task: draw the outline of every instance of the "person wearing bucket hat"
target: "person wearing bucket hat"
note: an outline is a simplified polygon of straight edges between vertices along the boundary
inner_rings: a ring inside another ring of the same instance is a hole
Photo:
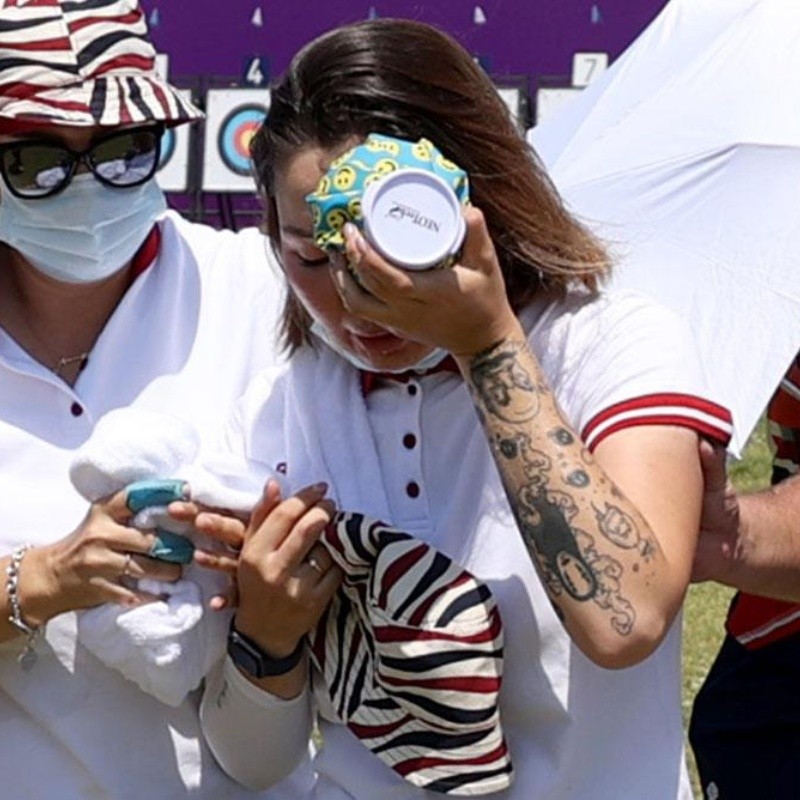
[[[366,573],[359,584],[349,572],[328,611],[318,611],[316,582],[339,557],[331,525],[308,556],[289,530],[292,517],[266,508],[250,522],[237,568],[239,603],[231,631],[250,645],[245,659],[235,639],[220,673],[208,682],[201,712],[204,734],[225,771],[250,785],[272,785],[305,759],[304,744],[271,760],[264,742],[306,740],[317,717],[321,733],[312,756],[319,798],[433,798],[438,793],[489,793],[510,800],[537,798],[685,800],[691,796],[685,762],[680,696],[680,607],[690,576],[703,492],[697,440],[727,441],[731,416],[711,398],[684,322],[643,296],[602,286],[610,261],[603,244],[567,212],[487,77],[466,50],[433,27],[406,20],[378,19],[330,30],[301,49],[271,93],[271,113],[253,139],[254,164],[266,206],[266,226],[290,287],[283,321],[290,366],[275,382],[255,381],[229,427],[228,448],[268,472],[280,465],[290,486],[325,480],[336,505],[405,532],[488,588],[504,625],[502,687],[486,682],[499,697],[499,718],[515,778],[486,783],[509,774],[496,749],[465,765],[426,715],[464,675],[446,672],[449,648],[415,659],[430,634],[447,634],[427,617],[423,626],[393,631],[416,613],[424,587],[435,587],[435,577],[416,579],[402,557],[388,572],[369,533],[351,540]],[[452,222],[455,210],[466,224],[463,243],[445,229],[424,198],[450,196],[428,177],[424,158],[442,160],[469,179],[469,205],[449,199],[440,206]],[[430,722],[422,740],[402,727],[416,719]],[[417,257],[429,233],[435,257]],[[465,712],[474,701],[463,681]]]
[[[136,591],[137,579],[178,580],[181,565],[160,559],[165,545],[154,533],[127,526],[132,514],[122,492],[90,505],[69,482],[69,464],[105,412],[130,406],[180,416],[206,438],[255,372],[276,361],[273,332],[280,296],[267,260],[264,235],[254,229],[236,235],[189,223],[168,210],[154,178],[163,128],[199,120],[202,112],[154,73],[154,56],[141,9],[135,0],[0,0],[0,481],[0,567],[4,572],[0,629],[0,767],[4,796],[63,798],[241,798],[253,796],[219,770],[202,740],[192,692],[172,706],[165,705],[92,655],[78,637],[79,611],[109,603],[138,604],[152,597]]]

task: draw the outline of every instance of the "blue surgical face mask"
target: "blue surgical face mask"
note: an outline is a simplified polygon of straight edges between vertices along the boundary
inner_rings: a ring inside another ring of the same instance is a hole
[[[155,180],[151,180],[141,186],[123,189],[108,187],[100,183],[90,174],[76,176],[65,191],[51,197],[32,200],[23,200],[13,195],[4,185],[0,205],[0,239],[19,252],[33,267],[57,280],[70,283],[89,283],[107,278],[129,263],[148,234],[157,218],[166,208],[165,199]]]
[[[343,347],[330,333],[327,328],[317,321],[313,321],[310,328],[311,332],[342,357],[355,367],[365,372],[400,373],[414,371],[422,373],[436,366],[447,357],[448,352],[440,348],[435,349],[414,364],[397,369],[382,369],[369,364],[361,359],[354,353]]]

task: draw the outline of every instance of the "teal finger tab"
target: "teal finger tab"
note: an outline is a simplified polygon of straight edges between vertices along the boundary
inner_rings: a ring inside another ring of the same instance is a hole
[[[126,503],[129,510],[135,513],[152,506],[165,506],[174,501],[186,499],[185,481],[174,479],[152,479],[133,483],[128,486]]]
[[[185,536],[161,529],[156,529],[155,541],[147,555],[152,558],[172,563],[187,564],[192,561],[195,548],[192,542]]]

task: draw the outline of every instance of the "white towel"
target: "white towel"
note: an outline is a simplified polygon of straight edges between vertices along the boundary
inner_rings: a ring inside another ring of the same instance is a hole
[[[354,509],[380,520],[389,522],[390,510],[373,433],[370,427],[358,373],[352,366],[326,346],[300,349],[293,357],[292,369],[287,373],[285,406],[288,411],[284,429],[289,467],[288,481],[295,487],[324,479],[330,485],[329,495],[340,509]],[[343,455],[354,465],[350,470],[340,469]],[[299,464],[303,464],[299,475],[292,470]],[[336,403],[329,402],[331,397],[336,398]]]
[[[213,665],[224,653],[230,613],[209,611],[207,601],[225,587],[226,576],[190,564],[184,567],[182,579],[174,583],[141,580],[139,590],[159,595],[164,599],[131,609],[109,603],[78,613],[78,641],[108,666],[115,669],[162,702],[176,707],[198,685]],[[238,465],[217,460],[204,469],[193,463],[199,454],[200,440],[196,431],[183,419],[137,409],[120,409],[107,413],[97,424],[92,435],[75,456],[69,473],[74,486],[91,503],[138,480],[158,478],[180,478],[188,482],[192,499],[210,506],[246,512],[253,506],[261,491]],[[185,535],[208,550],[218,545],[192,531],[190,527],[170,519],[165,508],[155,507],[141,510],[130,524],[144,529],[156,526]]]

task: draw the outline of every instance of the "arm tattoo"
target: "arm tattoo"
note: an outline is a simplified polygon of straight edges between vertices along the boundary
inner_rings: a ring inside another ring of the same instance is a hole
[[[598,589],[596,594],[592,599],[601,608],[611,612],[611,624],[615,631],[623,636],[631,633],[636,619],[635,610],[631,603],[623,597],[620,582],[623,572],[623,568],[621,564],[609,556],[598,553],[596,549],[594,540],[588,533],[578,530],[576,533],[587,562],[593,570],[598,583]]]
[[[587,473],[581,469],[575,469],[566,476],[566,482],[576,488],[584,488],[588,486],[590,482],[590,479]]]
[[[564,590],[573,600],[584,601],[594,598],[598,590],[598,581],[579,547],[575,532],[570,525],[564,509],[555,498],[552,499],[543,493],[535,494],[523,492],[519,499],[519,515],[521,532],[528,546],[536,555],[544,576],[553,594],[557,596]]]
[[[595,460],[571,431],[562,426],[552,427],[546,434],[552,444],[550,454],[535,447],[530,436],[520,428],[540,414],[541,393],[546,392],[519,357],[524,345],[505,342],[474,358],[470,366],[471,388],[481,423],[487,431],[513,513],[527,547],[534,559],[561,618],[564,610],[558,609],[557,598],[565,595],[578,602],[592,602],[610,614],[610,624],[621,636],[631,633],[636,617],[633,606],[622,594],[623,565],[607,554],[598,552],[594,537],[574,524],[580,512],[577,499],[586,491],[595,489],[589,470]],[[637,548],[646,560],[651,554],[650,543],[643,539],[634,519],[617,506],[606,505],[600,510],[584,493],[581,506],[590,516],[593,509],[602,537],[624,549]]]
[[[565,428],[557,428],[549,433],[550,438],[559,445],[566,446],[574,444],[575,439],[572,433]]]
[[[539,410],[539,390],[534,380],[518,359],[519,345],[514,343],[507,343],[500,349],[476,356],[470,367],[473,390],[487,416],[496,417],[506,422],[513,423],[526,421],[534,418]]]
[[[634,519],[617,506],[605,503],[605,509],[601,509],[594,505],[593,506],[597,519],[600,532],[612,543],[623,549],[637,549],[645,562],[649,562],[656,550],[655,545],[651,540],[642,537],[639,528]]]
[[[621,635],[628,635],[632,631],[636,616],[633,606],[622,596],[620,581],[623,571],[622,565],[611,557],[597,553],[594,540],[588,533],[570,525],[570,521],[577,513],[577,508],[567,494],[555,491],[531,494],[522,491],[516,513],[523,537],[528,547],[536,557],[551,594],[557,598],[563,590],[575,601],[593,601],[601,608],[611,612],[611,626]]]
[[[520,432],[496,440],[495,452],[504,460],[518,460],[527,481],[516,493],[508,491],[511,506],[527,547],[535,557],[549,590],[555,598],[564,592],[575,601],[592,601],[605,610],[611,611],[611,624],[618,633],[625,636],[632,630],[635,619],[634,607],[621,595],[620,578],[624,569],[618,561],[598,553],[589,534],[572,526],[571,522],[578,513],[577,504],[568,493],[547,488],[553,463],[546,454],[532,446],[529,437]],[[570,476],[584,471],[576,470],[567,476],[566,482],[571,486]]]

